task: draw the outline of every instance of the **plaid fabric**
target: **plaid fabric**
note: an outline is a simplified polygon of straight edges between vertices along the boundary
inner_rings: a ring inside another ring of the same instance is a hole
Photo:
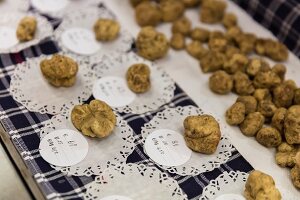
[[[232,0],[235,2],[248,12],[254,19],[260,23],[269,30],[282,42],[292,51],[294,52],[297,57],[300,57],[300,39],[299,41],[300,33],[300,0],[252,0],[248,1],[242,0]]]
[[[15,64],[23,62],[28,58],[37,57],[42,54],[52,54],[58,52],[59,50],[55,42],[51,41],[50,39],[46,39],[39,44],[14,54],[4,54],[0,55],[0,119],[5,129],[10,136],[16,148],[19,152],[47,199],[80,199],[85,190],[85,185],[93,181],[95,176],[88,177],[82,176],[65,176],[62,172],[54,170],[40,155],[38,149],[40,140],[38,135],[43,122],[51,118],[52,115],[30,112],[22,105],[14,101],[8,90],[10,82],[10,78],[15,68]],[[178,182],[182,189],[188,196],[189,199],[198,199],[200,196],[204,187],[208,185],[209,181],[214,179],[225,171],[239,171],[248,172],[253,169],[249,163],[235,150],[227,163],[223,164],[212,171],[203,173],[197,176],[182,176],[166,172]],[[150,121],[157,112],[161,111],[167,107],[171,107],[191,105],[196,104],[176,85],[175,95],[171,102],[163,106],[157,110],[140,115],[119,113],[125,119],[135,132],[135,137],[139,142],[141,128],[145,123]],[[128,158],[126,163],[136,163],[151,164],[148,156],[144,153],[142,145],[137,142],[136,148]]]

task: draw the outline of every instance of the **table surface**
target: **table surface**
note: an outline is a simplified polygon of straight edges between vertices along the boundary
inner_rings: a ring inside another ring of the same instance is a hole
[[[170,50],[169,55],[163,59],[156,62],[163,67],[187,94],[201,107],[208,103],[216,105],[211,108],[211,112],[220,117],[222,123],[226,123],[224,118],[225,108],[230,106],[236,100],[236,95],[230,95],[220,96],[212,94],[209,90],[207,82],[209,75],[202,73],[196,60],[189,56],[185,51],[177,52]],[[289,171],[280,167],[275,163],[274,158],[275,149],[267,149],[256,142],[254,138],[250,138],[243,136],[237,127],[227,127],[230,129],[229,133],[233,144],[238,150],[251,164],[254,168],[265,172],[271,175],[277,183],[282,185],[295,196],[299,196],[300,193],[292,184],[289,177]],[[0,146],[0,199],[14,199],[21,196],[25,200],[31,198],[25,188],[18,174],[11,163],[2,146]],[[113,0],[103,0],[111,10],[112,9],[119,19],[122,25],[135,36],[141,28],[135,23],[133,10],[127,1]],[[229,2],[228,10],[236,13],[239,17],[239,23],[244,31],[252,32],[260,36],[269,37],[273,37],[270,32],[257,23],[239,7],[233,3]],[[291,53],[289,59],[285,64],[292,67],[288,70],[287,77],[295,80],[300,86],[300,79],[295,78],[300,75],[300,62],[298,58]],[[222,30],[221,26],[204,25],[199,22],[196,10],[189,10],[186,14],[192,21],[194,26],[200,25],[209,29],[217,29]],[[170,24],[166,24],[158,27],[159,30],[170,36]],[[295,68],[298,68],[295,74]]]

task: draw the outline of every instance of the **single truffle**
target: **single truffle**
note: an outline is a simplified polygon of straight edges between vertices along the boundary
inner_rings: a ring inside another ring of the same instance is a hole
[[[170,41],[170,46],[175,50],[180,50],[185,48],[185,38],[182,34],[178,33],[174,33],[171,38]]]
[[[120,29],[120,26],[118,22],[114,20],[110,19],[98,19],[94,25],[94,30],[96,37],[97,40],[100,41],[110,41],[114,40],[118,37]]]
[[[277,148],[276,157],[275,155],[276,162],[279,166],[284,167],[294,167],[296,162],[295,158],[297,153],[300,152],[300,146],[298,145],[291,145],[285,142],[282,142]]]
[[[233,27],[237,25],[237,16],[233,13],[226,13],[223,18],[222,22],[225,28],[228,28]]]
[[[190,20],[186,17],[181,17],[181,18],[173,22],[172,27],[172,32],[174,33],[178,33],[182,34],[186,36],[187,34],[188,36],[191,30],[191,24]]]
[[[182,16],[184,12],[185,7],[182,1],[180,0],[165,0],[160,2],[159,6],[162,13],[162,20],[165,22],[172,22],[176,20]]]
[[[190,55],[195,58],[200,60],[202,58],[208,53],[208,49],[204,48],[201,43],[202,42],[197,41],[193,41],[186,46],[186,50],[189,54]]]
[[[185,134],[184,136],[187,146],[194,151],[206,154],[213,154],[216,150],[219,143],[221,137],[221,133],[219,125],[217,121],[212,116],[208,115],[202,115],[198,116],[189,116],[184,120],[184,124]]]
[[[240,27],[236,26],[232,27],[229,27],[226,32],[226,37],[227,39],[232,41],[236,41],[236,38],[243,33],[242,32],[242,31]]]
[[[41,61],[40,66],[41,71],[43,75],[50,84],[56,87],[68,87],[73,86],[76,80],[76,75],[78,71],[78,64],[72,59],[66,56],[55,54],[49,59],[45,59]]]
[[[272,68],[271,70],[275,73],[280,77],[282,81],[284,80],[287,69],[286,69],[285,65],[281,64],[275,64]]]
[[[255,90],[255,89],[252,82],[246,74],[242,72],[238,71],[233,75],[234,83],[234,90],[237,94],[242,95],[248,95],[252,94]]]
[[[236,101],[237,102],[241,102],[245,104],[246,112],[246,114],[248,114],[256,111],[257,107],[257,103],[258,105],[256,98],[252,96],[239,96]]]
[[[257,75],[257,73],[261,71],[261,70],[266,68],[270,68],[269,64],[264,60],[259,58],[254,58],[250,60],[246,68],[246,72],[249,76],[253,77]]]
[[[223,53],[211,51],[210,51],[202,58],[201,58],[200,62],[200,66],[203,72],[205,73],[209,72],[213,72],[219,70],[223,68],[223,65],[225,61],[226,57]]]
[[[221,22],[223,18],[225,11],[226,7],[226,3],[225,1],[215,0],[206,0],[202,2],[202,3],[200,11],[200,19],[202,22],[211,24],[214,23]]]
[[[255,45],[256,40],[256,36],[254,34],[248,33],[243,33],[241,34],[236,36],[235,40],[242,53],[247,54],[253,52]]]
[[[142,27],[147,26],[155,26],[159,24],[161,22],[162,18],[162,14],[159,8],[155,3],[146,1],[147,2],[140,3],[135,9],[135,17],[138,24],[138,25]]]
[[[280,84],[281,82],[281,78],[274,72],[270,70],[266,71],[259,71],[254,78],[253,82],[255,87],[258,88],[271,88],[276,86]]]
[[[263,100],[267,100],[271,101],[272,99],[271,93],[270,93],[269,89],[256,89],[254,92],[253,96],[257,99],[258,102]]]
[[[230,92],[232,90],[233,86],[233,80],[231,76],[224,71],[220,70],[215,72],[214,72],[209,79],[209,86],[212,91],[218,94],[226,94]]]
[[[18,39],[20,42],[24,42],[29,41],[33,39],[37,28],[37,22],[35,18],[36,17],[29,16],[25,16],[27,17],[22,18],[19,23],[17,28],[16,35]]]
[[[264,55],[267,56],[276,61],[286,61],[288,58],[288,51],[287,47],[283,44],[277,41],[269,39],[265,39],[261,38],[260,39],[256,41],[255,48],[256,53],[260,55]]]
[[[257,112],[253,112],[253,113],[248,114],[245,119],[240,125],[240,129],[242,133],[246,136],[255,136],[257,132],[261,129],[264,123],[265,118],[264,117],[261,113]]]
[[[259,143],[266,147],[270,148],[271,147],[276,147],[281,144],[282,140],[282,138],[280,132],[276,129],[272,127],[263,127],[257,132],[256,139]]]
[[[224,63],[224,65],[223,69],[228,73],[233,74],[237,72],[238,71],[244,72],[249,60],[248,59],[245,55],[241,54],[234,54],[231,58]]]
[[[206,42],[208,41],[210,32],[208,30],[201,28],[195,27],[197,28],[195,28],[191,31],[190,36],[193,40],[199,40],[201,42]]]
[[[138,93],[142,93],[147,92],[150,88],[151,84],[150,79],[150,69],[147,65],[142,63],[137,63],[139,64],[134,64],[128,68],[126,75],[127,84],[128,86],[133,92]]]
[[[72,109],[71,116],[71,120],[74,126],[86,136],[102,138],[107,136],[111,134],[116,124],[116,117],[114,113],[110,107],[105,102],[98,100],[92,100],[89,104],[77,105]]]
[[[167,54],[169,47],[168,41],[166,37],[163,33],[158,32],[152,27],[146,27],[142,28],[138,35],[136,42],[137,49],[137,53],[141,56],[147,59],[151,60],[155,60],[163,57]]]
[[[244,104],[240,102],[236,102],[227,110],[225,115],[226,121],[228,124],[233,125],[238,125],[242,123],[244,121],[245,117],[245,113],[246,111],[245,106]]]
[[[254,171],[250,173],[245,185],[244,195],[246,199],[247,200],[281,200],[281,195],[278,189],[276,188],[275,183],[272,177],[264,173],[257,170],[254,170]]]
[[[268,100],[261,100],[260,102],[259,100],[257,111],[259,112],[267,118],[272,118],[277,109],[277,108],[272,101]]]
[[[284,123],[285,136],[286,140],[289,144],[300,144],[300,105],[294,105],[290,107],[287,112]]]
[[[286,81],[283,82],[283,83],[277,86],[273,89],[273,100],[274,104],[278,107],[283,107],[287,108],[291,106],[293,102],[294,96],[294,92],[296,88],[296,85],[294,81],[290,80]]]
[[[284,123],[285,118],[287,111],[287,110],[288,109],[280,107],[282,108],[278,108],[275,112],[272,118],[272,120],[271,125],[282,133],[283,133]]]
[[[226,48],[228,44],[226,39],[222,38],[211,38],[209,41],[208,46],[210,49],[210,50],[214,51],[225,52]]]

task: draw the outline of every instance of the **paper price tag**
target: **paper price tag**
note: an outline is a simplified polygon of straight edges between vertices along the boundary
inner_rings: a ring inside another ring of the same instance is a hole
[[[61,10],[67,6],[69,2],[68,0],[31,0],[32,5],[36,8],[42,12],[55,12]]]
[[[214,200],[246,200],[242,195],[236,194],[224,194],[219,196]]]
[[[44,160],[45,160],[51,164],[59,166],[71,166],[76,164],[83,160],[86,156],[88,152],[88,143],[84,136],[78,132],[73,130],[67,129],[59,129],[61,130],[56,130],[50,133],[43,138],[40,143],[39,148],[40,153]]]
[[[18,40],[16,36],[16,30],[12,28],[3,26],[4,27],[0,27],[0,49],[6,49],[12,47],[17,44],[18,44]]]
[[[125,79],[120,77],[107,76],[100,79],[95,82],[93,88],[93,96],[97,99],[101,100],[113,107],[120,107],[125,106],[133,102],[136,97],[136,94],[131,91],[128,87]]]
[[[90,30],[83,28],[70,28],[62,33],[61,38],[63,45],[71,51],[78,54],[85,55],[91,55],[96,53],[100,48],[100,44],[95,38],[95,37],[94,33]]]
[[[112,196],[108,196],[100,199],[101,200],[131,200],[133,199],[124,196],[116,195],[110,195]]]
[[[192,152],[186,145],[183,137],[181,134],[169,129],[161,129],[153,132],[146,138],[145,145],[145,150],[148,155],[151,159],[159,164],[166,166],[177,166],[181,165],[185,163],[190,159]]]

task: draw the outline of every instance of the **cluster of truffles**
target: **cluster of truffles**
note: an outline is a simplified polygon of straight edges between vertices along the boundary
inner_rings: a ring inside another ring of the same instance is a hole
[[[205,154],[213,154],[216,150],[219,143],[221,137],[221,133],[219,125],[217,121],[210,115],[200,115],[198,116],[188,116],[184,121],[184,138],[188,147],[193,150],[193,151],[198,152]]]
[[[150,69],[147,65],[142,63],[137,63],[139,64],[134,64],[128,68],[126,75],[127,84],[130,89],[131,90],[136,93],[142,93],[146,92],[150,89],[151,85],[150,78]]]
[[[105,102],[98,100],[92,100],[89,104],[77,105],[72,109],[71,114],[71,120],[74,126],[85,135],[87,136],[101,138],[106,137],[111,134],[116,124],[116,117],[110,106],[105,103]]]
[[[246,183],[244,193],[244,197],[248,200],[268,200],[266,199],[273,200],[281,200],[282,198],[280,193],[278,189],[276,188],[275,183],[272,177],[260,171],[256,170],[250,173]]]
[[[40,66],[41,71],[46,80],[52,85],[56,87],[68,87],[73,86],[76,81],[76,75],[78,71],[78,64],[72,59],[66,56],[55,54],[49,59],[45,59],[41,61]]]
[[[94,30],[96,38],[99,41],[110,41],[115,40],[118,36],[120,30],[120,26],[118,22],[114,20],[110,19],[98,19],[94,25]]]
[[[24,42],[29,41],[33,39],[36,31],[37,23],[36,19],[34,17],[30,16],[25,16],[27,17],[22,18],[19,23],[17,28],[16,35],[18,39],[20,42]]]

